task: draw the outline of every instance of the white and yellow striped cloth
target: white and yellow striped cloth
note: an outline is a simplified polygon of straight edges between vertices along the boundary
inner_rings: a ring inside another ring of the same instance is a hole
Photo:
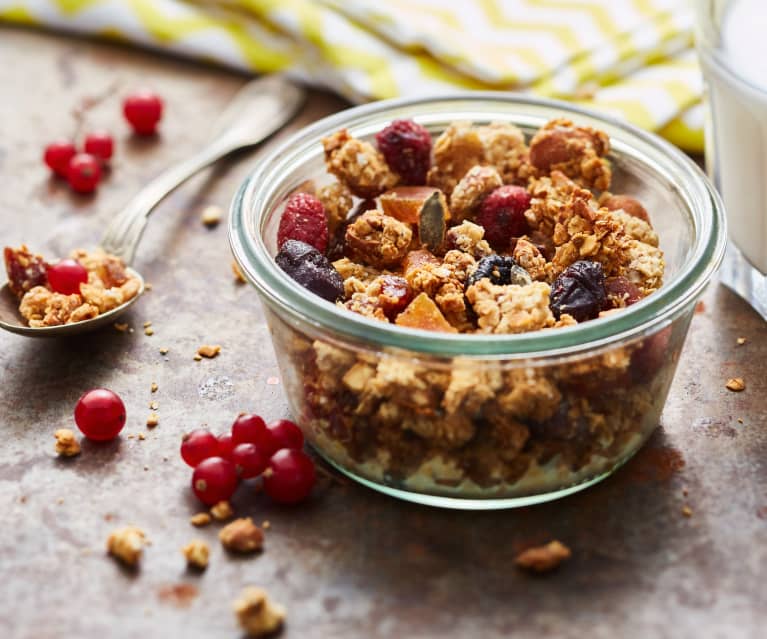
[[[255,72],[285,71],[297,79],[334,90],[355,102],[412,94],[460,89],[518,90],[572,101],[617,114],[642,127],[656,131],[689,151],[702,151],[702,82],[692,44],[692,0],[0,0],[0,20],[116,39]]]

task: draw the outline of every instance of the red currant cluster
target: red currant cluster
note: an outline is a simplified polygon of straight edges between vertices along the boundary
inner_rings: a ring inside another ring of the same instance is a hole
[[[216,436],[204,429],[198,429],[184,436],[180,450],[183,460],[194,469],[192,480],[192,490],[199,499],[208,506],[231,498],[240,480],[262,477],[265,491],[275,502],[289,504],[300,502],[308,496],[315,484],[316,474],[313,460],[302,451],[304,440],[302,432],[296,424],[288,420],[281,419],[267,425],[260,416],[249,414],[240,414],[232,425],[231,432]]]
[[[76,192],[85,194],[94,192],[102,177],[102,166],[111,159],[114,149],[113,137],[107,132],[90,132],[85,138],[80,152],[71,140],[58,140],[45,147],[44,161],[54,174],[67,180],[71,188]],[[151,135],[155,133],[157,125],[162,117],[163,103],[160,97],[149,91],[140,91],[130,95],[123,101],[123,114],[135,132],[140,135]]]

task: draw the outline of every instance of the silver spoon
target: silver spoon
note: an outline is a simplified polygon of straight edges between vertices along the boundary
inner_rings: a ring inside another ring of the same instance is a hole
[[[191,176],[233,151],[260,143],[290,120],[304,102],[306,92],[283,77],[274,75],[252,80],[238,92],[216,123],[208,145],[192,156],[162,173],[138,193],[110,223],[101,241],[101,247],[104,251],[121,257],[127,265],[131,263],[149,216],[158,203]],[[146,289],[142,275],[128,267],[128,272],[140,281],[139,293],[123,304],[92,319],[64,325],[37,328],[25,325],[18,311],[18,300],[6,283],[0,290],[0,328],[29,337],[56,337],[87,332],[111,323],[134,303]]]

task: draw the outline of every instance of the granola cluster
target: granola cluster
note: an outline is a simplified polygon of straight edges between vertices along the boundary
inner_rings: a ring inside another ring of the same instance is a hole
[[[117,257],[98,250],[91,252],[81,249],[74,250],[70,257],[78,262],[87,271],[87,281],[80,284],[79,293],[64,294],[53,290],[47,276],[48,265],[42,256],[31,253],[23,244],[18,250],[6,246],[4,255],[10,290],[19,298],[19,312],[30,327],[47,327],[74,323],[94,318],[123,304],[137,295],[140,289],[140,280],[128,272],[123,261]]]

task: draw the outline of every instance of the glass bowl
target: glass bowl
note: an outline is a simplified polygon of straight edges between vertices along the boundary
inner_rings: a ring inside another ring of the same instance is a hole
[[[230,243],[239,268],[261,296],[291,410],[313,448],[341,472],[374,489],[414,502],[467,509],[486,509],[529,505],[565,496],[607,477],[639,449],[657,426],[696,302],[722,260],[726,233],[721,201],[701,171],[682,153],[659,138],[617,120],[567,104],[504,93],[476,92],[383,101],[339,112],[298,132],[257,165],[233,199],[229,228]],[[659,290],[624,311],[571,327],[511,335],[448,334],[422,331],[371,320],[338,307],[306,291],[275,266],[276,232],[285,200],[309,180],[319,186],[334,179],[325,170],[321,138],[345,126],[354,137],[369,139],[393,119],[415,119],[436,136],[456,119],[485,124],[496,120],[514,122],[528,135],[555,116],[604,130],[611,137],[612,192],[637,196],[651,214],[666,260],[665,283]]]

